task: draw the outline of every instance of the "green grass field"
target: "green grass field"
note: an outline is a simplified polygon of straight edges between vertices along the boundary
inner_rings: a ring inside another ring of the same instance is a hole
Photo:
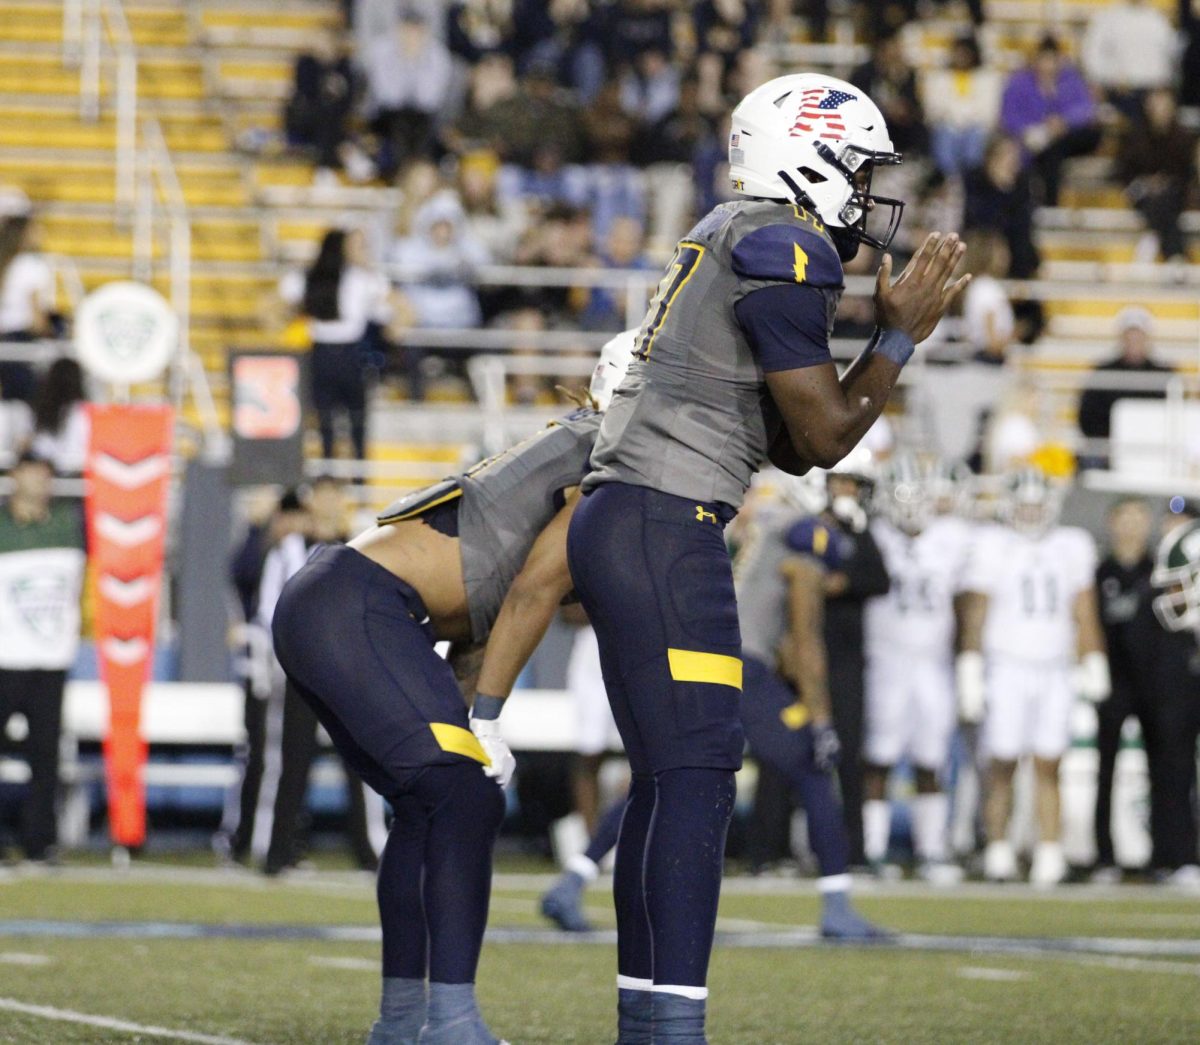
[[[821,944],[811,938],[819,903],[809,882],[728,880],[711,977],[710,1034],[713,1045],[763,1045],[808,1042],[1200,1042],[1200,898],[1144,887],[1063,889],[1053,894],[975,886],[939,893],[913,885],[864,885],[859,906],[870,916],[907,934],[901,947],[853,948]],[[331,870],[274,882],[242,872],[140,864],[124,875],[102,867],[75,866],[34,876],[15,870],[0,878],[0,1043],[176,1041],[334,1045],[363,1042],[378,1000],[373,885],[366,876]],[[543,932],[534,904],[546,876],[506,874],[498,878],[491,921],[496,936],[486,947],[478,987],[490,1026],[515,1045],[612,1042],[615,959],[610,935],[591,943]],[[589,898],[597,924],[612,928],[611,906],[599,887]],[[207,926],[244,933],[242,938],[174,938]],[[89,1022],[66,1022],[64,1012]]]

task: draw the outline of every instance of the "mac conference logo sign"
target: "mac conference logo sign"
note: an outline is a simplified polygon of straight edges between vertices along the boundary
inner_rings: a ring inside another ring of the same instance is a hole
[[[105,284],[87,296],[77,310],[75,328],[76,348],[80,364],[98,379],[117,384],[130,384],[154,380],[167,368],[178,347],[179,324],[176,315],[164,297],[151,287],[137,282],[123,281]]]

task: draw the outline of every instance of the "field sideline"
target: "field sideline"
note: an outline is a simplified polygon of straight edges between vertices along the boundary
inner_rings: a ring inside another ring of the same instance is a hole
[[[713,1045],[790,1045],[801,1042],[1192,1042],[1200,1040],[1200,897],[1144,886],[1066,888],[1053,893],[972,884],[938,893],[917,885],[864,883],[858,891],[863,912],[903,934],[895,947],[848,947],[823,944],[814,932],[818,903],[811,882],[727,879],[712,975],[710,1032]],[[213,1045],[347,1045],[363,1042],[377,1001],[377,927],[371,878],[352,872],[322,871],[273,882],[245,872],[139,863],[127,872],[78,865],[50,872],[0,871],[0,1043],[191,1042]],[[482,1003],[493,1029],[516,1045],[611,1044],[614,961],[611,906],[602,886],[590,893],[589,912],[603,930],[585,941],[547,931],[534,909],[547,875],[500,874],[479,984]]]

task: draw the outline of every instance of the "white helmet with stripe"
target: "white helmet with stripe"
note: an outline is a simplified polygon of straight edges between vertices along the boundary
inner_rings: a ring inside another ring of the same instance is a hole
[[[822,74],[808,73],[781,76],[755,89],[742,100],[732,113],[729,147],[730,175],[734,192],[750,197],[788,201],[812,210],[825,225],[845,261],[853,257],[860,242],[885,250],[897,231],[905,204],[898,200],[870,194],[873,167],[901,163],[901,156],[895,151],[882,112],[863,91],[845,81]],[[868,215],[875,212],[877,222],[887,208],[886,225],[874,234],[867,231]]]

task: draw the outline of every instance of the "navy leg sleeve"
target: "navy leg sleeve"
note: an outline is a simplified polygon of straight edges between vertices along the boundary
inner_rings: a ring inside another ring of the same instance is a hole
[[[422,893],[422,877],[428,827],[425,810],[416,796],[406,795],[393,801],[394,818],[380,862],[377,881],[377,897],[382,929],[382,971],[385,978],[423,979],[427,976],[428,938]]]
[[[593,835],[585,851],[585,856],[598,865],[617,844],[628,799],[616,802],[607,809],[601,818]]]
[[[634,775],[621,822],[613,885],[618,929],[618,971],[621,976],[650,982],[653,978],[653,960],[651,936],[644,892],[644,863],[647,838],[655,809],[656,785],[653,776]]]
[[[723,868],[726,834],[734,803],[735,783],[732,771],[713,769],[675,769],[657,775],[658,795],[645,858],[644,883],[653,943],[655,985],[704,987],[714,934]]]
[[[423,771],[412,788],[428,815],[425,854],[423,897],[430,938],[429,975],[431,983],[474,983],[487,918],[491,884],[493,845],[504,814],[504,792],[476,765],[463,764],[452,766],[435,766]]]

